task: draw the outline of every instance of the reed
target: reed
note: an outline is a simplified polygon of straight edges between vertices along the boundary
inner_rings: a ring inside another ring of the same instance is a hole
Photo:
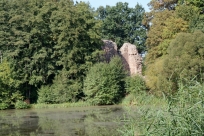
[[[137,108],[137,112],[136,116],[130,116],[129,123],[121,129],[119,130],[123,136],[134,136],[138,135],[164,136],[204,136],[204,84],[200,83],[196,81],[189,81],[189,84],[183,84],[182,82],[178,83],[179,87],[178,91],[176,94],[166,97],[161,100],[161,107],[158,107],[159,103],[155,105],[150,103],[154,101],[159,102],[155,99],[149,100],[149,96],[142,95],[143,103],[138,104]],[[146,105],[148,102],[149,106]]]

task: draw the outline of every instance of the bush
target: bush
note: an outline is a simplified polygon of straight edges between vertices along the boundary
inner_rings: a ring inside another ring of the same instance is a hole
[[[3,110],[8,108],[10,106],[8,104],[4,103],[0,103],[0,110]]]
[[[125,91],[124,86],[125,81],[124,81],[126,74],[123,68],[123,65],[121,60],[119,57],[115,57],[109,62],[111,63],[99,63],[90,68],[84,81],[84,94],[86,95],[86,99],[91,103],[95,105],[99,105],[114,104],[120,101],[123,96],[125,95]]]
[[[54,96],[52,91],[51,93],[51,90],[49,86],[42,86],[38,91],[38,98],[37,103],[41,103],[50,104],[54,103]]]
[[[164,57],[156,59],[154,63],[148,65],[146,71],[145,70],[146,83],[147,87],[150,91],[153,94],[158,96],[162,96],[164,94],[162,93],[168,94],[172,94],[172,90],[173,86],[171,82],[168,82],[170,81],[166,78],[166,74],[168,74],[164,72],[164,58],[166,57]]]
[[[30,108],[30,105],[23,101],[18,100],[15,105],[15,109],[26,109]]]
[[[71,79],[67,77],[67,75],[66,71],[62,71],[58,74],[60,75],[55,76],[55,78],[51,87],[50,88],[52,92],[54,99],[54,103],[62,103],[73,102],[77,102],[81,97],[80,95],[82,94],[83,86],[82,88],[83,81],[80,81],[83,79]]]
[[[125,88],[127,93],[137,94],[142,93],[144,93],[146,91],[146,87],[145,82],[141,76],[136,75],[136,76],[131,77],[127,77],[126,79]]]
[[[122,104],[125,105],[134,105],[139,104],[140,100],[141,98],[142,100],[142,96],[146,94],[146,87],[144,79],[140,76],[136,75],[131,77],[126,77],[125,83],[126,97],[123,99]]]
[[[50,104],[55,104],[71,102],[75,102],[78,100],[77,96],[79,95],[81,90],[82,90],[82,86],[81,81],[77,82],[77,80],[66,79],[68,78],[65,75],[61,74],[59,74],[59,75],[55,77],[54,82],[51,86],[42,86],[38,91],[38,98],[37,103]]]

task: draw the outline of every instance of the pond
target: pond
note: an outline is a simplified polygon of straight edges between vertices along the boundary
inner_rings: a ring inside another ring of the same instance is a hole
[[[119,106],[95,106],[93,107],[67,108],[65,109],[61,108],[45,109],[39,109],[17,110],[10,110],[0,111],[0,136],[109,136],[116,135],[116,136],[120,135],[119,130],[126,122],[126,111],[123,107]]]

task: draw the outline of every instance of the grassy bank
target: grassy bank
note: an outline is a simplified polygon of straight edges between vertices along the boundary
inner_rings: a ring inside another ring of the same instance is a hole
[[[82,107],[93,106],[93,105],[87,102],[81,101],[77,102],[69,103],[55,104],[32,104],[31,107],[34,108],[38,109],[49,108],[62,108],[77,107]]]
[[[141,107],[146,106],[144,107],[148,106],[155,107],[159,107],[161,108],[167,106],[167,100],[165,98],[157,97],[156,96],[144,93],[140,93],[142,94],[136,94],[138,95],[132,94],[130,94],[126,96],[123,100],[121,104],[124,106],[134,106]]]

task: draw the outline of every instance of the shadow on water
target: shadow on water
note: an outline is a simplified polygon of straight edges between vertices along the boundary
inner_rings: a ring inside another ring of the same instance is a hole
[[[98,107],[92,107],[59,109],[41,109],[19,110],[10,110],[0,111],[0,135],[3,136],[97,136],[106,136],[119,135],[117,129],[124,124],[123,120],[124,120],[125,111],[122,107],[118,106],[100,106]]]

